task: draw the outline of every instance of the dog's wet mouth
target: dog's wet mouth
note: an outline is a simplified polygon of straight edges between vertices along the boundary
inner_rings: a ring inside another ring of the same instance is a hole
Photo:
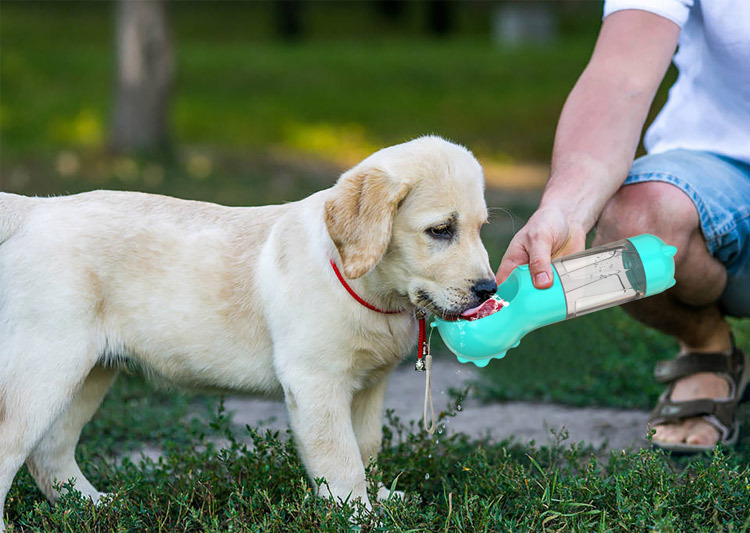
[[[480,319],[500,311],[500,310],[509,303],[496,296],[489,299],[476,306],[464,310],[458,309],[446,309],[436,305],[427,293],[423,291],[419,291],[418,298],[416,303],[417,307],[425,309],[432,314],[444,320],[455,321],[460,319],[472,321]]]
[[[508,303],[498,297],[494,297],[487,300],[478,306],[463,311],[460,315],[460,319],[471,320],[477,320],[493,314],[503,309]]]

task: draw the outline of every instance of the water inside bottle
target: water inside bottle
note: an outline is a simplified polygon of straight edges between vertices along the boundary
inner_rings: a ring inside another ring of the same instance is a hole
[[[571,318],[638,299],[644,296],[646,289],[646,277],[642,261],[636,249],[630,241],[622,240],[558,259],[552,263],[558,274],[565,295],[567,308],[567,318]]]

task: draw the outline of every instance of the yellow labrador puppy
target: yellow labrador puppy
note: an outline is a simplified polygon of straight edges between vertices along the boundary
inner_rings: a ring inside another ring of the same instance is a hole
[[[324,477],[329,485],[318,489],[325,496],[361,498],[368,507],[364,467],[380,448],[384,396],[390,372],[416,342],[415,307],[442,315],[455,315],[486,300],[495,290],[494,276],[478,232],[487,218],[482,169],[469,150],[431,135],[379,151],[342,175],[335,185],[298,202],[275,206],[236,208],[141,193],[98,191],[65,197],[33,198],[0,193],[0,512],[13,477],[25,460],[43,494],[53,501],[59,496],[52,485],[73,478],[77,489],[96,502],[101,496],[80,471],[73,454],[82,427],[94,414],[123,361],[131,360],[177,385],[284,396],[294,435],[310,479]],[[362,301],[384,313],[367,308],[344,287],[345,283]]]

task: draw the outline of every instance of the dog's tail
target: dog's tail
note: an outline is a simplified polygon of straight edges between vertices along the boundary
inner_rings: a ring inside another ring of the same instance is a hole
[[[13,194],[0,192],[0,245],[10,238],[18,229],[21,225],[23,213],[19,200],[21,197]]]

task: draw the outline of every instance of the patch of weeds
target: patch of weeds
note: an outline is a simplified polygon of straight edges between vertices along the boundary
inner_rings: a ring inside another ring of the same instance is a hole
[[[249,428],[238,434],[220,405],[204,433],[188,429],[193,444],[171,443],[162,458],[135,463],[127,459],[114,466],[98,457],[83,457],[82,467],[92,480],[111,495],[97,508],[68,491],[54,507],[43,501],[25,469],[18,477],[10,493],[6,514],[13,531],[141,531],[200,532],[373,531],[744,531],[750,526],[750,474],[747,450],[729,454],[719,450],[711,456],[674,460],[662,451],[615,452],[601,460],[592,448],[568,443],[565,431],[557,434],[553,445],[539,447],[508,441],[497,443],[456,434],[428,436],[414,421],[404,422],[388,412],[378,469],[367,469],[372,488],[379,480],[406,493],[405,501],[395,498],[374,505],[374,513],[367,513],[353,501],[341,506],[315,496],[290,436]],[[454,414],[459,398],[439,417],[442,424]],[[226,444],[220,450],[215,443],[218,439]]]

